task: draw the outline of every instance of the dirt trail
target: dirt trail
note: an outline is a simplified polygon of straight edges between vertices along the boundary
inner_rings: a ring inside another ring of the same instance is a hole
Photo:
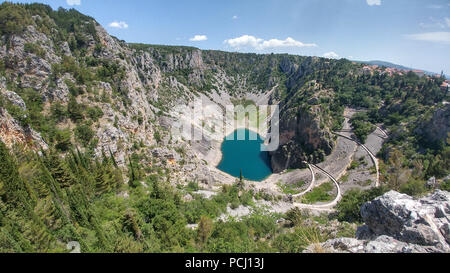
[[[324,211],[332,211],[335,206],[339,203],[342,198],[342,194],[340,186],[337,180],[329,173],[316,165],[310,164],[308,164],[309,167],[313,166],[315,168],[321,171],[326,174],[326,176],[330,178],[333,182],[335,185],[337,189],[337,194],[335,199],[331,202],[326,204],[318,205],[311,205],[299,203],[292,204],[296,207],[303,209],[319,210]]]
[[[368,148],[363,144],[358,141],[353,139],[350,137],[343,135],[335,132],[333,133],[339,136],[350,140],[353,141],[363,148],[363,149],[367,151],[373,162],[376,169],[376,187],[379,187],[380,185],[380,177],[379,166],[379,162],[375,155],[371,152],[369,148]]]
[[[302,196],[311,191],[315,186],[316,180],[314,171],[311,165],[305,162],[307,164],[312,176],[311,182],[308,188],[304,191],[298,194],[296,194],[291,197],[296,198],[297,198]]]

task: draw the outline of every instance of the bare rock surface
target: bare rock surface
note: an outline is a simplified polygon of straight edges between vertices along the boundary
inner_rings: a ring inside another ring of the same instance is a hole
[[[439,252],[450,253],[450,244],[450,193],[445,191],[438,190],[434,193],[418,200],[407,195],[392,191],[372,201],[365,204],[361,207],[361,214],[366,225],[359,228],[357,235],[358,239],[350,238],[340,238],[331,240],[321,244],[322,248],[326,249],[332,252],[369,253],[434,253]],[[311,252],[314,248],[310,246],[306,252]]]
[[[9,148],[16,144],[21,144],[36,150],[38,150],[41,148],[45,150],[48,149],[48,146],[42,138],[40,134],[32,129],[28,126],[24,127],[15,119],[10,115],[6,109],[0,108],[0,141],[4,142]]]

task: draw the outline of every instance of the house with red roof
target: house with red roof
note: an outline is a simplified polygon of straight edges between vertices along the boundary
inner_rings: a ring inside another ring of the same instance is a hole
[[[425,76],[425,72],[420,70],[413,70],[412,72],[414,73],[420,77],[421,77]]]
[[[441,86],[441,90],[444,92],[446,92],[450,91],[450,83],[447,82],[449,81],[444,81],[446,82],[443,82]]]

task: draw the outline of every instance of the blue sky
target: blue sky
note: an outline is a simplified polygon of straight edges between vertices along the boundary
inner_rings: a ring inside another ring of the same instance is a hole
[[[205,49],[214,49],[230,51],[265,53],[269,52],[321,56],[359,60],[384,60],[411,67],[437,72],[443,71],[450,75],[450,0],[246,0],[183,0],[41,0],[40,2],[49,4],[54,8],[61,6],[67,8],[72,7],[93,17],[113,35],[128,42],[175,45],[187,45]],[[14,2],[36,2],[23,0]]]

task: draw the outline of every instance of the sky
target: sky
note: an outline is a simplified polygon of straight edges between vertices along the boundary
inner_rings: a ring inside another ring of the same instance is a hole
[[[128,42],[155,44],[192,46],[204,49],[212,49],[239,52],[270,53],[287,53],[291,54],[366,61],[373,60],[381,60],[438,73],[443,69],[446,74],[450,74],[450,0],[226,0],[127,0],[37,0],[53,7],[75,8],[81,12],[95,18],[111,34]],[[28,3],[37,1],[19,0],[14,2]]]

